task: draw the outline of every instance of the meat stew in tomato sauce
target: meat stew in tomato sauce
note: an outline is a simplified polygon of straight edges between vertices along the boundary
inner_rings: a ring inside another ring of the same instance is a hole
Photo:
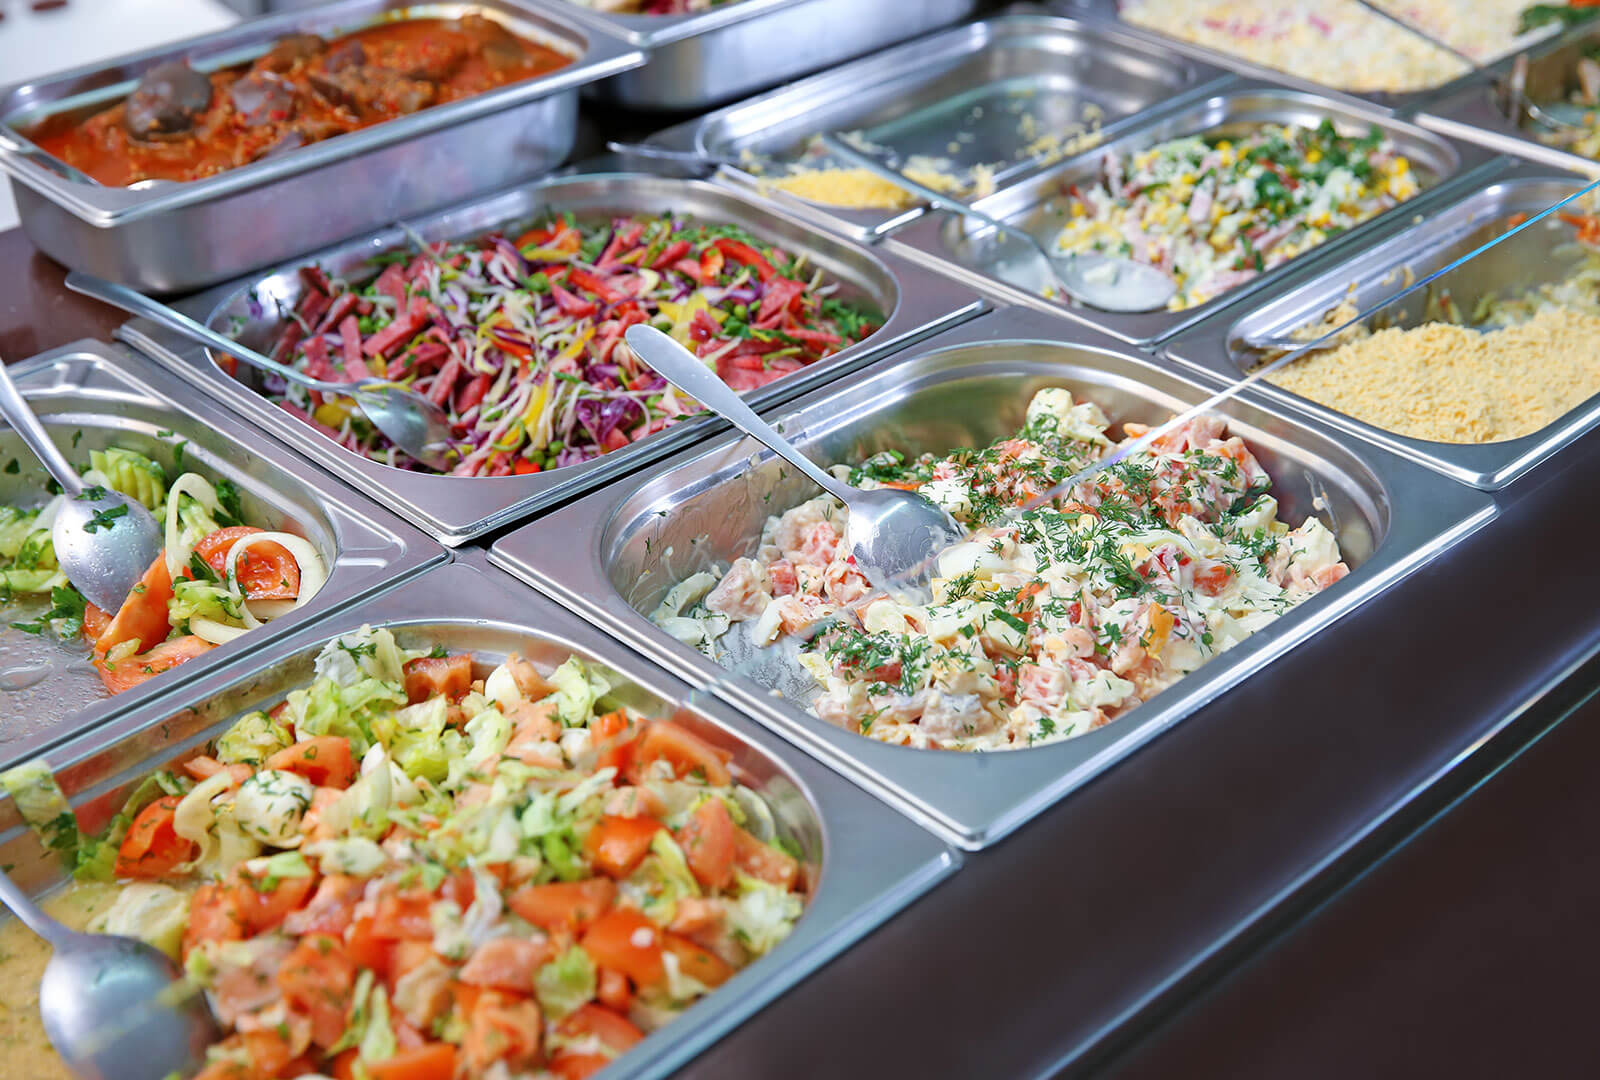
[[[148,179],[196,180],[345,133],[541,75],[568,65],[571,57],[521,37],[492,19],[469,13],[458,19],[418,18],[377,24],[329,40],[310,34],[294,34],[280,40],[251,63],[205,74],[176,59],[150,68],[127,99],[92,115],[50,117],[29,135],[42,149],[105,185],[124,186]]]

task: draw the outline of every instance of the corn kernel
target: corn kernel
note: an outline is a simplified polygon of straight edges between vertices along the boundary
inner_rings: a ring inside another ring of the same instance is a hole
[[[1396,176],[1406,175],[1410,168],[1410,164],[1407,158],[1403,156],[1397,156],[1392,163],[1392,173]]]
[[[1314,148],[1307,152],[1306,158],[1307,162],[1313,164],[1318,162],[1323,158],[1320,149]]]

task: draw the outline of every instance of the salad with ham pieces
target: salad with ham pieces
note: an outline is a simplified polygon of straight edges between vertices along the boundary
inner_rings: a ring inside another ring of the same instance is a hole
[[[629,326],[647,322],[673,335],[737,390],[755,389],[849,347],[876,330],[882,316],[861,306],[823,269],[736,226],[705,223],[669,214],[585,221],[564,213],[520,228],[457,242],[425,243],[370,259],[365,276],[333,277],[313,265],[300,269],[305,289],[272,348],[272,355],[318,378],[339,382],[374,376],[408,385],[445,409],[453,425],[453,476],[496,477],[566,467],[618,450],[699,411],[699,407],[641,362],[622,339]],[[372,426],[351,398],[322,395],[269,377],[263,387],[274,400],[353,452],[400,468],[424,470]]]
[[[176,957],[207,996],[227,1035],[211,1050],[200,1080],[362,1076],[370,1080],[570,1080],[589,1076],[784,940],[801,914],[811,875],[761,797],[739,782],[724,751],[697,732],[693,719],[647,717],[611,700],[608,675],[574,656],[549,672],[514,654],[490,667],[444,649],[408,651],[386,630],[365,627],[331,641],[316,658],[314,679],[269,710],[247,713],[201,753],[146,780],[104,836],[83,837],[46,764],[26,765],[3,778],[24,816],[74,859],[80,881],[120,881],[118,894],[90,928],[140,938]]]
[[[165,528],[165,547],[117,612],[103,612],[75,590],[57,565],[50,528],[66,495],[59,494],[40,507],[0,506],[0,613],[9,615],[11,628],[34,634],[52,633],[66,642],[80,638],[92,647],[92,662],[110,693],[122,692],[307,603],[328,579],[321,553],[302,536],[248,526],[238,493],[229,481],[212,482],[198,473],[185,472],[170,482],[161,464],[136,451],[114,447],[91,452],[85,496],[98,488],[115,490],[145,505]]]

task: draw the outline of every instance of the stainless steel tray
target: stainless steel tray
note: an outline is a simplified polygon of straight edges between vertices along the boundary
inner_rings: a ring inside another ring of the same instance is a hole
[[[577,87],[642,63],[642,53],[600,30],[557,13],[532,12],[508,0],[407,4],[405,0],[343,0],[317,8],[258,19],[203,37],[0,89],[0,166],[12,175],[22,228],[37,247],[64,264],[154,292],[190,291],[386,223],[552,170],[570,154],[576,137]],[[125,188],[75,181],[62,172],[62,166],[14,129],[54,113],[110,104],[128,94],[142,73],[162,61],[185,57],[204,70],[247,62],[285,34],[300,31],[331,34],[358,28],[397,10],[416,17],[487,13],[517,32],[573,57],[572,64],[551,74],[419,112],[196,181]]]
[[[990,844],[1285,651],[1375,594],[1493,516],[1492,500],[1379,451],[1352,454],[1321,426],[1297,420],[1253,399],[1220,408],[1273,477],[1285,520],[1323,512],[1354,571],[1344,583],[1310,600],[1125,717],[1076,739],[1025,750],[975,754],[915,750],[881,743],[820,721],[755,678],[729,671],[660,630],[646,617],[672,583],[709,564],[753,551],[765,517],[813,496],[806,481],[748,440],[727,437],[620,482],[501,538],[489,557],[693,683],[728,700],[853,778],[879,791],[966,849]],[[818,462],[851,461],[891,446],[911,454],[977,445],[1016,430],[1033,391],[1060,384],[1099,403],[1114,420],[1157,421],[1207,396],[1200,386],[1090,330],[1077,330],[1042,313],[1002,308],[904,353],[853,386],[810,394],[781,416],[788,436]]]
[[[748,395],[755,408],[767,408],[846,373],[891,349],[976,313],[982,304],[972,291],[908,263],[826,235],[746,197],[706,183],[632,174],[597,174],[552,179],[448,210],[413,223],[413,230],[428,240],[466,237],[530,217],[549,206],[583,215],[674,211],[739,224],[811,256],[812,261],[830,271],[886,314],[888,322],[866,341]],[[308,456],[452,546],[558,502],[676,448],[698,442],[727,424],[709,417],[681,423],[626,448],[582,464],[531,475],[500,478],[459,478],[410,472],[380,464],[341,447],[222,372],[203,349],[145,322],[133,321],[118,333]],[[226,332],[234,315],[249,318],[249,292],[292,303],[301,286],[295,268],[309,260],[338,271],[354,268],[379,251],[407,243],[406,233],[397,228],[307,257],[264,277],[186,300],[180,307]]]
[[[100,829],[145,774],[175,762],[224,730],[231,719],[309,681],[312,658],[327,639],[365,624],[390,626],[405,644],[444,644],[493,662],[516,650],[547,671],[572,654],[608,667],[633,685],[630,704],[655,714],[684,706],[697,732],[732,752],[735,775],[766,797],[780,824],[820,872],[806,911],[786,940],[607,1068],[607,1078],[664,1077],[958,868],[961,857],[902,817],[758,729],[726,706],[709,700],[472,555],[468,559],[431,570],[408,586],[313,628],[275,639],[270,648],[190,686],[179,702],[144,709],[95,733],[58,747],[48,756],[85,829]],[[21,827],[13,802],[0,800],[0,855],[13,878],[32,893],[43,893],[65,880],[59,860]]]
[[[1509,91],[1509,64],[1497,65],[1494,75],[1429,102],[1414,118],[1420,126],[1495,150],[1600,178],[1600,162],[1539,141],[1536,136],[1542,129],[1513,104]],[[1573,28],[1557,39],[1526,51],[1529,58],[1526,86],[1527,97],[1536,104],[1560,100],[1573,85],[1577,61],[1600,42],[1600,22]]]
[[[1050,0],[1049,5],[1053,10],[1113,22],[1133,33],[1161,43],[1180,52],[1252,78],[1268,79],[1286,85],[1347,99],[1363,101],[1377,107],[1405,114],[1438,98],[1483,81],[1486,76],[1507,69],[1511,63],[1509,57],[1503,57],[1474,71],[1429,89],[1405,92],[1363,92],[1338,89],[1297,76],[1293,73],[1257,63],[1227,52],[1198,45],[1149,29],[1123,22],[1118,14],[1119,0]],[[1404,34],[1405,30],[1395,27],[1395,34]],[[1536,34],[1527,36],[1534,40],[1540,40]]]
[[[1167,343],[1164,354],[1226,383],[1235,382],[1263,357],[1243,344],[1244,340],[1286,336],[1350,299],[1361,312],[1377,306],[1410,282],[1440,269],[1502,233],[1505,219],[1515,213],[1532,216],[1587,186],[1583,179],[1536,165],[1507,162],[1481,187],[1432,213],[1425,223],[1405,230],[1316,274],[1283,284],[1242,317],[1220,316]],[[1539,432],[1499,443],[1459,445],[1421,440],[1391,433],[1263,381],[1257,384],[1262,394],[1297,407],[1334,426],[1426,465],[1457,480],[1485,490],[1499,489],[1600,422],[1600,392]],[[1553,217],[1487,251],[1437,282],[1469,313],[1481,296],[1558,281],[1585,260],[1571,240],[1571,229]],[[1380,312],[1382,325],[1408,327],[1428,321],[1426,289]]]
[[[1074,183],[1098,176],[1104,155],[1133,153],[1170,139],[1237,125],[1294,122],[1314,126],[1326,118],[1345,129],[1375,124],[1389,136],[1412,163],[1425,189],[1416,197],[1207,302],[1184,310],[1137,313],[1106,313],[1075,302],[1050,300],[998,276],[1001,268],[992,244],[993,230],[947,213],[926,213],[897,232],[883,245],[887,251],[918,256],[1008,302],[1070,317],[1132,343],[1146,345],[1157,342],[1276,281],[1294,266],[1352,248],[1385,222],[1426,213],[1436,189],[1457,181],[1493,156],[1481,147],[1448,139],[1364,105],[1343,102],[1258,81],[1238,80],[1207,96],[1144,121],[1125,134],[980,202],[981,208],[1050,245],[1059,229],[1060,213],[1052,207],[1054,197]]]
[[[1023,105],[1039,136],[1082,122],[1084,106],[1093,105],[1103,114],[1102,137],[1112,138],[1148,110],[1164,107],[1225,77],[1221,70],[1104,25],[1041,15],[1010,15],[969,24],[867,57],[657,133],[651,143],[738,159],[745,150],[784,162],[794,159],[814,135],[829,130],[864,130],[868,138],[900,153],[952,158],[957,164],[1010,163],[996,174],[1001,187],[1031,170],[1016,157],[1032,140],[1022,132]],[[861,238],[881,234],[922,213],[920,205],[903,211],[841,208],[812,202],[764,185],[749,172],[724,167],[718,177]]]
[[[673,16],[603,13],[568,0],[518,0],[520,4],[567,12],[647,52],[646,65],[591,86],[587,94],[605,103],[643,111],[700,111],[971,17],[981,7],[981,0],[917,0],[913,3],[862,3],[857,0],[736,0],[703,12]]]
[[[72,460],[87,460],[88,451],[113,445],[144,452],[174,473],[180,445],[183,468],[230,480],[238,487],[251,523],[302,534],[321,552],[330,576],[315,599],[302,608],[120,695],[109,697],[87,659],[66,663],[68,652],[53,641],[11,629],[9,619],[0,619],[0,769],[58,739],[93,729],[110,718],[132,712],[155,699],[388,586],[445,557],[444,551],[417,531],[355,495],[291,453],[277,447],[161,369],[123,347],[84,340],[10,367],[10,374]],[[46,475],[10,428],[0,423],[0,463],[17,462],[17,472],[0,471],[0,503],[38,504],[45,502]]]

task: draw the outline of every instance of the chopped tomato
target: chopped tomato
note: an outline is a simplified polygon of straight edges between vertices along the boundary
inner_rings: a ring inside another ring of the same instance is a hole
[[[92,645],[96,643],[111,623],[111,616],[92,603],[86,601],[82,627],[82,637]]]
[[[251,599],[293,599],[298,596],[300,583],[300,567],[288,549],[277,543],[267,542],[250,546],[240,556],[235,567],[235,577],[242,592]],[[235,526],[218,530],[200,539],[195,546],[195,552],[219,578],[224,576],[228,557],[235,544],[244,537],[265,531],[251,526]],[[185,567],[185,576],[192,576]]]
[[[206,755],[199,755],[182,764],[183,770],[197,781],[202,781],[222,772],[228,772],[235,785],[241,784],[253,774],[254,770],[250,765],[242,763],[225,765],[213,757]]]
[[[244,919],[237,906],[237,895],[234,889],[215,883],[207,883],[199,887],[191,898],[188,921],[184,931],[181,954],[186,957],[193,948],[205,941],[239,941],[245,937]]]
[[[460,971],[459,978],[463,983],[523,994],[532,994],[536,970],[554,958],[554,949],[548,942],[516,937],[491,938],[478,947]]]
[[[432,960],[435,956],[431,941],[409,940],[403,940],[392,943],[389,947],[383,971],[389,978],[391,987],[408,974]]]
[[[537,1002],[494,991],[484,991],[473,1006],[463,1047],[471,1066],[480,1072],[498,1061],[504,1061],[515,1071],[523,1070],[537,1062],[540,1054],[542,1035],[542,1014]]]
[[[513,474],[518,475],[534,474],[541,471],[542,466],[525,458],[518,458],[513,467]]]
[[[93,662],[105,686],[112,695],[123,692],[211,650],[214,646],[198,636],[188,635],[160,643],[150,650],[112,662],[106,659],[104,653],[97,651]]]
[[[607,815],[595,824],[584,839],[584,851],[596,868],[616,878],[624,878],[633,872],[648,854],[654,835],[665,828],[660,822],[648,817],[620,817]]]
[[[640,912],[631,909],[614,908],[593,922],[583,935],[580,944],[598,966],[611,968],[626,975],[641,987],[653,986],[665,978],[662,958],[662,931]]]
[[[302,939],[284,961],[277,973],[277,982],[289,1007],[311,1019],[313,1042],[322,1047],[332,1046],[344,1032],[346,1015],[358,970],[339,939],[325,935],[312,935]]]
[[[388,941],[373,933],[373,916],[363,915],[351,921],[344,948],[358,968],[364,968],[379,976],[387,976],[390,972],[390,962],[400,946],[411,943]]]
[[[682,973],[710,987],[719,986],[734,974],[734,969],[718,956],[685,937],[667,931],[663,936],[664,948],[677,957],[679,969]]]
[[[441,694],[452,701],[466,694],[472,685],[471,656],[463,654],[445,657],[424,657],[408,661],[404,666],[405,689],[410,703],[415,704]]]
[[[714,282],[722,271],[725,264],[725,256],[716,246],[709,246],[700,254],[699,267],[702,282]]]
[[[576,1040],[588,1036],[593,1036],[610,1049],[620,1053],[625,1052],[644,1038],[644,1033],[635,1025],[623,1016],[605,1007],[587,1002],[558,1022],[556,1028],[564,1037]]]
[[[1217,596],[1225,589],[1232,578],[1234,571],[1224,563],[1214,563],[1209,566],[1197,569],[1194,576],[1196,588],[1207,596]]]
[[[799,863],[793,857],[761,841],[742,828],[736,827],[734,832],[735,850],[734,862],[737,867],[752,877],[789,889],[793,888],[799,876]]]
[[[164,641],[170,630],[168,606],[173,590],[164,555],[158,555],[138,583],[128,595],[112,620],[96,642],[96,651],[101,654],[126,641],[139,641],[139,651],[148,651]]]
[[[243,1033],[242,1039],[252,1066],[260,1077],[275,1077],[293,1060],[294,1055],[285,1036],[277,1030],[263,1029]]]
[[[295,917],[289,929],[294,934],[318,933],[344,937],[352,927],[356,907],[364,895],[366,886],[364,879],[342,874],[330,874],[322,878],[309,902]],[[376,967],[364,958],[353,956],[361,967]],[[356,945],[354,932],[349,935],[353,954]],[[369,933],[372,916],[367,915],[365,920]]]
[[[632,990],[626,975],[605,967],[598,970],[597,992],[596,997],[601,1004],[625,1014],[632,1000]]]
[[[678,723],[670,721],[655,721],[647,727],[635,752],[636,763],[645,764],[657,760],[664,760],[670,763],[679,777],[691,776],[713,786],[725,786],[731,783],[732,778],[721,752],[703,739]]]
[[[691,871],[699,883],[707,889],[722,889],[731,883],[735,849],[735,825],[725,804],[719,798],[709,798],[695,809],[688,822],[679,830],[676,838],[685,855]]]
[[[402,1050],[384,1061],[364,1063],[363,1067],[368,1080],[453,1080],[457,1065],[457,1050],[453,1044],[442,1042],[430,1042],[416,1049]]]
[[[510,908],[521,917],[548,932],[581,932],[610,907],[615,900],[616,886],[610,878],[595,878],[583,881],[528,885],[511,894],[507,901]]]
[[[247,935],[255,935],[277,928],[289,914],[303,906],[315,887],[315,879],[311,876],[259,880],[241,867],[235,887],[235,903]]]
[[[391,940],[406,939],[433,940],[434,930],[430,915],[433,898],[426,893],[390,890],[380,897],[374,919],[373,933],[378,937]]]
[[[350,741],[347,737],[327,735],[303,740],[273,754],[267,759],[266,768],[296,773],[320,788],[347,788],[356,778],[359,769],[353,757]]]
[[[585,270],[575,267],[569,272],[568,281],[573,287],[585,290],[591,293],[604,303],[611,304],[623,299],[623,295],[617,291],[596,275]]]
[[[143,808],[135,818],[119,849],[115,869],[118,877],[155,878],[167,875],[194,856],[196,844],[176,835],[173,824],[176,809],[182,799],[177,796],[164,796]]]

